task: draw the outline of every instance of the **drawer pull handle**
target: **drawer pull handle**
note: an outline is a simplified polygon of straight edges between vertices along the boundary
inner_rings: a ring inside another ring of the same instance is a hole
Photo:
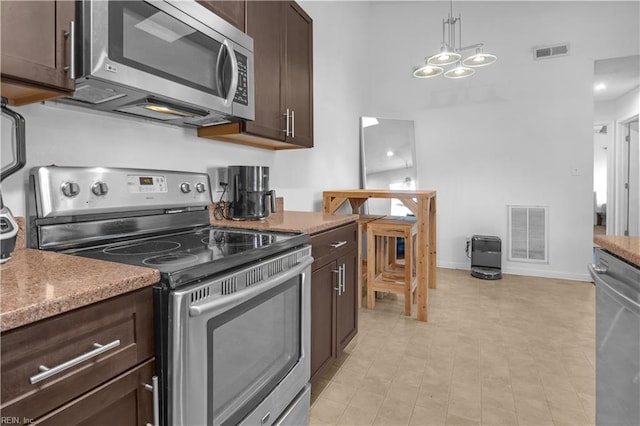
[[[335,242],[330,244],[330,246],[334,248],[338,248],[343,246],[347,244],[347,241],[341,241],[339,242]]]
[[[82,355],[51,368],[49,368],[43,365],[39,366],[40,373],[33,376],[29,379],[31,384],[35,384],[39,382],[55,375],[65,370],[75,366],[83,362],[95,357],[120,345],[120,340],[116,340],[103,346],[102,344],[94,343],[93,345],[95,349]]]

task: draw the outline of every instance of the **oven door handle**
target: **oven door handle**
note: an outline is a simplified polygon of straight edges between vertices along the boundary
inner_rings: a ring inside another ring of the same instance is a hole
[[[246,289],[204,304],[190,307],[189,312],[190,317],[197,317],[215,310],[223,312],[233,307],[243,303],[255,297],[259,294],[274,288],[293,277],[302,274],[306,268],[310,266],[313,262],[313,257],[309,256],[301,261],[296,267],[292,268],[281,274],[276,275],[266,280],[261,283]]]

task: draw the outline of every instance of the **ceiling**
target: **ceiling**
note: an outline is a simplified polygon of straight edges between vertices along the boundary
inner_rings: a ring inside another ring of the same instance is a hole
[[[595,102],[611,101],[616,99],[640,85],[640,54],[634,56],[622,57],[595,61],[594,72],[594,98]],[[603,82],[606,88],[601,90],[595,90],[595,86]]]

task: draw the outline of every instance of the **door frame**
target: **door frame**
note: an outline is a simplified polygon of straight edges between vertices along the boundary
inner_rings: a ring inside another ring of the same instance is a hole
[[[625,185],[628,179],[628,148],[626,144],[627,128],[628,124],[639,119],[638,113],[615,121],[613,144],[613,150],[608,156],[608,165],[612,166],[611,174],[609,174],[612,178],[608,185],[607,225],[611,224],[611,228],[607,226],[607,235],[624,235],[627,228],[627,221],[628,209],[627,192]],[[613,202],[609,202],[609,197],[613,195]],[[613,223],[609,222],[609,218],[613,219]]]

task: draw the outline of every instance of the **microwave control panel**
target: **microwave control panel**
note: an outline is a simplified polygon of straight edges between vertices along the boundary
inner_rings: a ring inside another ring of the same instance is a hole
[[[247,106],[248,104],[248,87],[247,64],[247,57],[235,51],[238,67],[238,81],[237,90],[234,98],[234,102]]]

